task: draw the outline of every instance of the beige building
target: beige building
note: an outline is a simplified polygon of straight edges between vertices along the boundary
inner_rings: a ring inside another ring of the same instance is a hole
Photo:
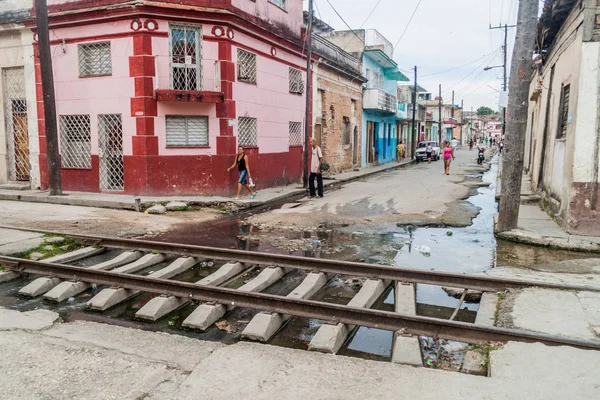
[[[596,0],[547,1],[538,29],[536,66],[531,85],[524,168],[531,178],[533,188],[541,194],[544,207],[568,232],[585,235],[600,235],[600,194],[599,181],[600,159],[600,45],[600,1]]]
[[[0,184],[6,187],[23,186],[34,188],[40,188],[38,126],[35,79],[34,74],[33,34],[29,28],[25,29],[23,23],[30,15],[32,4],[31,0],[8,0],[0,2],[0,68],[1,72],[0,87],[0,102],[2,109],[0,113]]]

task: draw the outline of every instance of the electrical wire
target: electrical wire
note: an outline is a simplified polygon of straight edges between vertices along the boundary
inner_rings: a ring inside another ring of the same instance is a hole
[[[490,59],[501,49],[499,49],[489,55],[474,69],[468,74],[459,80],[459,81],[444,90],[447,91],[455,87],[464,81],[472,75],[479,70],[481,72],[471,81],[473,81],[479,77],[485,71],[482,69],[483,65],[487,63],[489,59]]]
[[[371,11],[368,15],[367,17],[361,25],[359,29],[362,29],[367,22],[375,11],[381,2],[383,0],[378,0],[377,2]]]
[[[407,24],[404,30],[396,44],[393,49],[394,50],[396,49],[402,39],[409,27],[422,1],[423,0],[419,0]]]
[[[317,11],[320,20],[323,21],[322,16],[320,12],[320,10],[318,6],[318,4],[316,0],[313,0],[313,2]]]
[[[364,40],[356,33],[354,29],[352,29],[349,25],[344,19],[333,5],[330,0],[326,0],[338,17],[339,17],[349,30],[351,30],[356,37],[364,44],[365,44]]]
[[[485,55],[479,58],[467,63],[445,70],[433,73],[423,75],[419,76],[422,78],[431,76],[438,75],[453,71],[472,64],[485,58],[491,56],[494,52]]]

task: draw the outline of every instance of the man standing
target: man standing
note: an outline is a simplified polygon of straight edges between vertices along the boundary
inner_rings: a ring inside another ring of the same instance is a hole
[[[455,157],[455,152],[458,146],[459,142],[456,138],[454,138],[451,140],[452,154],[452,158],[454,161]]]
[[[323,157],[321,148],[317,144],[315,139],[311,137],[310,144],[312,148],[311,167],[311,171],[309,179],[309,183],[310,197],[314,198],[316,194],[315,191],[314,180],[317,179],[318,191],[318,198],[323,198],[323,182],[322,175],[321,166],[323,162]]]

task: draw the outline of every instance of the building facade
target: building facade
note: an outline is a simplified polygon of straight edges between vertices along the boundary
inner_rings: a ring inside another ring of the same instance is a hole
[[[313,51],[319,58],[314,64],[313,71],[313,136],[321,147],[325,161],[330,165],[330,173],[337,173],[354,169],[361,166],[362,156],[362,86],[366,81],[361,72],[360,60],[322,37],[315,32],[312,43]],[[325,33],[328,25],[316,19],[314,24],[320,33]]]
[[[539,24],[535,65],[530,91],[530,97],[525,154],[525,169],[531,178],[532,185],[542,196],[542,205],[568,232],[584,235],[600,235],[600,70],[597,63],[600,57],[600,3],[596,0],[547,1]]]
[[[11,187],[22,185],[36,190],[40,185],[38,127],[37,123],[36,90],[34,71],[33,44],[33,34],[30,29],[24,26],[25,21],[31,18],[30,13],[32,2],[28,0],[15,0],[0,3],[0,52],[4,55],[0,59],[1,78],[0,83],[0,103],[2,107],[0,114],[0,185]]]
[[[48,0],[60,145],[62,183],[64,190],[96,192],[102,191],[141,195],[210,194],[227,194],[234,191],[237,175],[226,170],[234,161],[238,145],[243,146],[250,159],[252,175],[260,188],[300,181],[302,168],[302,137],[305,102],[306,62],[302,54],[302,2],[298,0],[225,0],[217,2],[209,0],[190,0],[132,4],[109,0],[91,3],[87,1]],[[42,188],[47,187],[46,142],[41,93],[38,89],[38,121]],[[40,64],[36,56],[36,84],[40,87]]]
[[[397,123],[399,119],[397,115],[398,107],[397,92],[398,82],[407,82],[408,78],[399,71],[397,63],[392,59],[393,45],[376,30],[360,30],[356,31],[335,31],[322,35],[328,40],[360,59],[362,63],[362,75],[366,77],[367,81],[363,86],[362,131],[361,149],[362,153],[361,167],[394,161],[397,159],[396,148],[398,140]]]

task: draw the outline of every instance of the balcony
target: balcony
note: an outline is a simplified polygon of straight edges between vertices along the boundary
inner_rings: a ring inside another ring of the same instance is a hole
[[[390,114],[396,114],[398,106],[397,97],[382,90],[378,88],[373,88],[369,89],[365,89],[363,93],[363,109],[368,110],[372,110]]]

